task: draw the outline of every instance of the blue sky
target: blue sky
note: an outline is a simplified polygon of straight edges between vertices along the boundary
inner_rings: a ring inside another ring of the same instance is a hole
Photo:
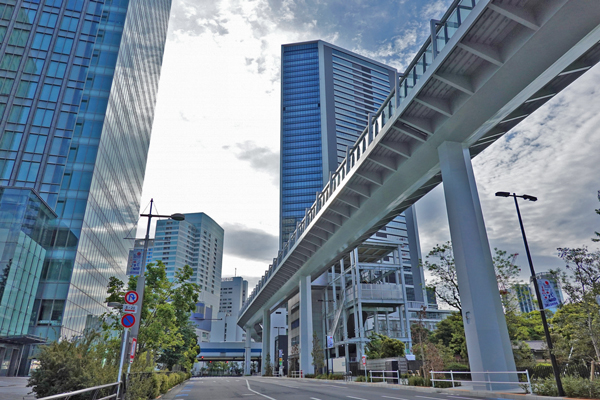
[[[160,213],[187,212],[205,212],[226,229],[223,276],[242,275],[252,283],[262,274],[277,251],[278,215],[280,56],[281,44],[318,39],[324,40],[393,66],[402,72],[429,33],[429,19],[440,19],[451,0],[341,1],[309,0],[299,1],[251,0],[174,0],[168,36],[142,202],[143,209],[153,196]],[[524,192],[539,197],[538,203],[523,204],[522,211],[537,270],[563,265],[556,255],[556,247],[594,245],[589,239],[600,227],[600,219],[593,211],[600,206],[596,198],[600,185],[598,174],[599,134],[600,68],[596,67],[489,148],[473,161],[491,246],[522,255],[516,261],[527,268],[513,203],[493,196],[496,191]],[[442,189],[438,187],[416,204],[423,255],[435,244],[450,239]]]

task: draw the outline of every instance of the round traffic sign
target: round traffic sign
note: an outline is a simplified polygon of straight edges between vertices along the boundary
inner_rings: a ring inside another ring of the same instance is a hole
[[[135,316],[132,314],[126,314],[122,317],[121,321],[122,325],[126,328],[128,328],[132,327],[135,323]]]
[[[134,304],[138,301],[139,297],[138,293],[135,291],[127,291],[125,295],[125,302],[129,304]]]

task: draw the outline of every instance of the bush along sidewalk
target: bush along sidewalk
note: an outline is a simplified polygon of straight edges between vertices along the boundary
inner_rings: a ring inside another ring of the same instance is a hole
[[[591,380],[588,378],[565,376],[562,379],[562,384],[567,397],[576,398],[583,398],[600,399],[600,380]],[[544,379],[539,379],[532,382],[532,389],[535,394],[545,396],[559,396],[554,377],[549,377]]]
[[[158,398],[161,394],[165,394],[168,390],[191,378],[191,373],[181,372],[147,372],[130,374],[127,384],[126,396],[126,400],[150,400]]]

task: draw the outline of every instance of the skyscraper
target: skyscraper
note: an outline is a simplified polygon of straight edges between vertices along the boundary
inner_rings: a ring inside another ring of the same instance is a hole
[[[282,45],[281,117],[280,210],[280,247],[285,243],[314,201],[316,193],[320,191],[346,155],[346,148],[352,147],[367,125],[368,115],[377,111],[390,93],[398,74],[394,68],[325,42],[319,40],[307,42]],[[417,268],[421,255],[415,214],[411,207],[370,238],[371,241],[398,244],[405,246],[404,256],[413,269],[407,295],[411,301],[427,302],[422,270]]]
[[[200,300],[205,307],[212,308],[213,315],[217,314],[219,307],[224,237],[224,230],[214,220],[204,213],[185,214],[185,221],[161,220],[157,222],[153,251],[153,260],[162,260],[166,267],[167,278],[173,279],[176,270],[188,264],[194,271],[191,281],[200,285]]]
[[[396,74],[395,69],[319,40],[282,46],[281,137],[280,246],[286,242],[300,220],[304,217],[305,209],[310,207],[314,201],[316,192],[321,191],[331,172],[335,171],[345,156],[347,147],[352,147],[366,126],[368,113],[375,113],[391,91]]]
[[[8,373],[14,373],[19,359],[23,360],[20,373],[27,373],[28,344],[75,335],[98,323],[97,316],[105,311],[106,286],[111,275],[124,279],[129,243],[123,239],[137,221],[169,15],[172,0],[9,0],[0,5],[0,201],[3,205],[0,217],[0,291],[2,295],[0,310],[0,354],[11,353]]]

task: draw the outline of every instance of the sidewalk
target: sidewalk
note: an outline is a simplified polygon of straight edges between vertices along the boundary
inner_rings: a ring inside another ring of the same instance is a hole
[[[424,393],[441,393],[457,395],[470,396],[483,399],[488,399],[527,400],[565,400],[576,399],[565,397],[560,397],[542,396],[534,394],[521,394],[506,392],[468,390],[464,388],[449,388],[445,389],[429,387],[411,386],[382,383],[356,382],[352,381],[336,381],[338,382],[347,384],[369,386],[384,386],[391,389],[402,390],[409,390]],[[301,378],[284,378],[287,379],[296,379],[308,381],[313,379]],[[273,378],[277,380],[282,378]]]
[[[31,392],[32,388],[26,386],[29,378],[25,377],[0,377],[0,400],[31,400],[35,398]]]

